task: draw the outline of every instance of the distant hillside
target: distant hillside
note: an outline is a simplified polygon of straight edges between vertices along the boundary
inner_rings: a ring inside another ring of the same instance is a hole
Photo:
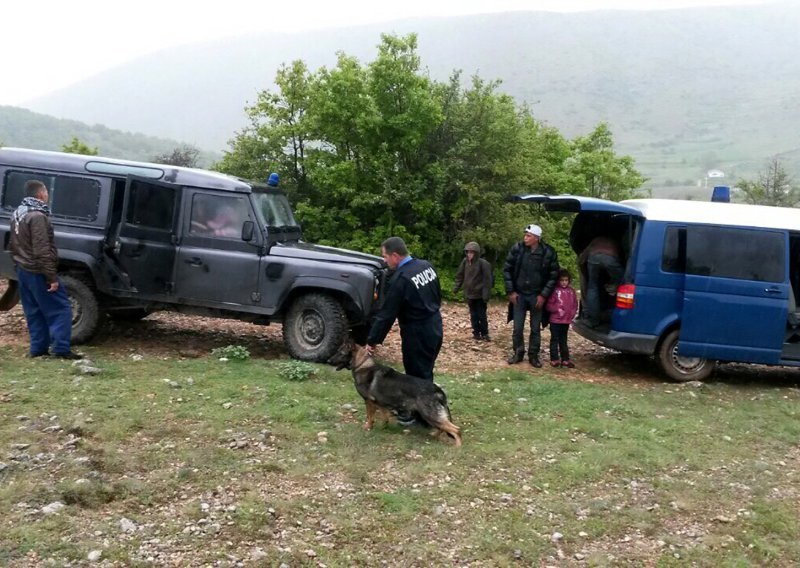
[[[190,141],[206,148],[220,149],[245,122],[243,107],[254,100],[259,90],[270,86],[280,63],[302,58],[313,68],[334,64],[337,49],[366,61],[374,57],[380,32],[418,33],[421,58],[433,77],[444,81],[455,68],[488,79],[502,79],[504,91],[529,104],[536,116],[571,136],[588,132],[598,121],[609,121],[620,151],[635,156],[639,168],[652,179],[649,187],[683,192],[701,183],[708,168],[722,169],[730,182],[738,176],[752,176],[770,155],[781,154],[791,159],[788,168],[796,172],[800,156],[797,128],[800,116],[800,5],[785,3],[773,5],[701,8],[650,12],[605,11],[563,14],[527,12],[439,19],[409,20],[388,24],[290,35],[274,33],[176,48],[134,61],[30,103],[29,107],[52,114]]]
[[[93,126],[74,120],[59,119],[20,108],[8,106],[0,106],[0,143],[6,146],[58,151],[75,136],[91,147],[97,147],[101,155],[114,158],[151,161],[157,155],[168,153],[183,143],[177,141],[116,130],[97,124]],[[201,151],[199,161],[201,166],[206,166],[219,159],[219,154]]]

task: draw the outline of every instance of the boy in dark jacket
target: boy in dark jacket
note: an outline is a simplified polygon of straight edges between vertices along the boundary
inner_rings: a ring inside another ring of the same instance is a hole
[[[457,293],[463,284],[464,294],[469,307],[473,338],[478,341],[490,341],[490,337],[488,332],[487,305],[491,293],[492,281],[492,270],[489,262],[480,257],[480,246],[475,242],[469,242],[464,247],[465,256],[460,265],[456,274],[453,294]]]

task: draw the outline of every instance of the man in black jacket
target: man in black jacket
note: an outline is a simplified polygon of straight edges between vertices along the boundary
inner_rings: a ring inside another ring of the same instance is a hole
[[[382,343],[397,318],[399,323],[402,347],[403,363],[406,374],[433,381],[433,368],[443,342],[443,328],[440,310],[441,298],[440,282],[434,269],[427,261],[411,257],[401,237],[391,237],[382,242],[382,256],[394,273],[389,282],[386,298],[372,325],[367,338],[368,350],[371,355],[376,345]]]
[[[538,368],[542,366],[539,356],[541,344],[541,327],[542,311],[547,299],[553,291],[557,282],[559,267],[556,250],[541,240],[542,230],[539,225],[531,224],[525,227],[523,241],[517,243],[511,248],[504,265],[504,283],[513,314],[513,351],[508,360],[509,365],[521,362],[525,357],[524,330],[526,315],[531,314],[531,326],[528,349],[528,358],[531,365]]]

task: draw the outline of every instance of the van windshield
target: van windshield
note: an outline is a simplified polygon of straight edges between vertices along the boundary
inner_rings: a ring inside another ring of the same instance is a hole
[[[281,228],[298,227],[286,195],[279,193],[253,193],[254,204],[266,227]]]

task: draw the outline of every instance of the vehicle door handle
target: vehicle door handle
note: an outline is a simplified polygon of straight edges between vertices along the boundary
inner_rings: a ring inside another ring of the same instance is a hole
[[[764,292],[771,294],[777,294],[781,293],[781,290],[779,288],[773,287],[769,287],[771,288],[765,288]]]
[[[184,262],[190,265],[190,266],[199,267],[203,265],[203,262],[201,258],[197,257],[191,257],[193,258],[186,259]]]

